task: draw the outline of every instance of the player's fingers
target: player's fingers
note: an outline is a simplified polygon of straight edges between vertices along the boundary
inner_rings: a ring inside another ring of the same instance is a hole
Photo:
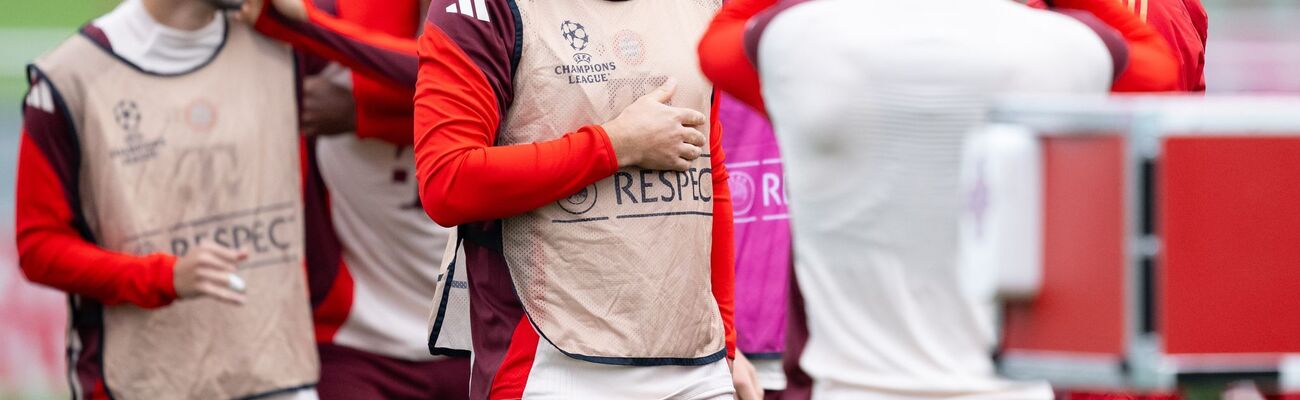
[[[672,164],[668,169],[673,171],[684,172],[688,170],[690,166],[690,162],[684,159],[679,158],[674,160]]]
[[[660,86],[650,93],[648,96],[655,101],[661,103],[668,103],[675,93],[677,82],[675,78],[669,77],[664,84]]]
[[[682,137],[682,141],[695,146],[702,147],[706,145],[706,139],[704,135],[695,129],[682,127],[680,131]]]
[[[690,127],[704,125],[707,121],[704,114],[694,110],[682,108],[678,118],[682,125]]]
[[[678,144],[678,153],[679,157],[683,159],[688,161],[692,161],[699,158],[702,152],[702,150],[697,146],[685,143]]]
[[[226,303],[234,305],[241,305],[245,303],[246,297],[244,294],[236,292],[227,287],[215,284],[206,283],[199,286],[200,290],[204,295],[209,296]]]
[[[248,255],[246,251],[232,249],[210,243],[204,243],[204,248],[219,259],[227,263],[234,264],[244,260]]]
[[[220,285],[229,285],[230,279],[234,272],[226,270],[209,267],[207,268],[201,268],[196,271],[196,273],[200,281]]]
[[[213,288],[219,288],[234,293],[243,293],[246,289],[246,284],[244,280],[236,274],[230,272],[209,270],[200,270],[199,273],[200,280],[199,287],[208,286],[207,290],[213,290]]]

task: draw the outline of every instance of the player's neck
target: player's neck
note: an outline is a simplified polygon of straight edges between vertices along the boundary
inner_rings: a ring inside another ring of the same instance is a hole
[[[143,6],[154,20],[160,24],[177,30],[190,31],[197,30],[206,26],[216,17],[217,9],[206,2],[194,0],[142,0]]]

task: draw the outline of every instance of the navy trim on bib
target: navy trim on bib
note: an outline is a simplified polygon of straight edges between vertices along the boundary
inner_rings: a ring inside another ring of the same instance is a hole
[[[682,366],[703,366],[717,362],[726,356],[727,351],[725,347],[717,352],[706,356],[695,358],[651,357],[620,357],[592,356],[573,353],[567,351],[554,344],[538,326],[525,309],[525,314],[541,338],[545,339],[549,344],[563,354],[573,359],[600,364],[627,366],[667,366],[671,365]]]
[[[453,252],[453,257],[450,261],[446,275],[448,280],[444,288],[439,304],[434,323],[429,334],[427,345],[428,350],[431,355],[437,355],[459,357],[469,357],[472,352],[468,350],[437,347],[436,345],[445,317],[448,300],[454,278],[455,266],[462,241],[458,238],[457,243]]]

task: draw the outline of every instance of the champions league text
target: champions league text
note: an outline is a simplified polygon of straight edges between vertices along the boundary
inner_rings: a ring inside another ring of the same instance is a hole
[[[556,75],[568,75],[568,84],[594,83],[607,82],[609,79],[609,72],[615,71],[617,68],[614,62],[607,62],[605,63],[584,65],[580,64],[566,65],[562,65],[556,66],[554,70]]]

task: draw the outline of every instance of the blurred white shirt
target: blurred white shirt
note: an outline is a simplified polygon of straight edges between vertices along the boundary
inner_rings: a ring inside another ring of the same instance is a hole
[[[1045,383],[1013,382],[997,378],[991,356],[995,345],[994,300],[963,294],[957,268],[959,216],[963,202],[959,187],[959,160],[966,134],[981,124],[993,97],[1013,93],[1106,93],[1112,80],[1112,58],[1096,33],[1075,19],[1004,0],[929,0],[924,2],[823,0],[796,5],[774,18],[760,39],[758,63],[766,101],[785,159],[798,279],[805,302],[810,336],[799,363],[815,382],[813,399],[1052,399],[1052,393]]]

